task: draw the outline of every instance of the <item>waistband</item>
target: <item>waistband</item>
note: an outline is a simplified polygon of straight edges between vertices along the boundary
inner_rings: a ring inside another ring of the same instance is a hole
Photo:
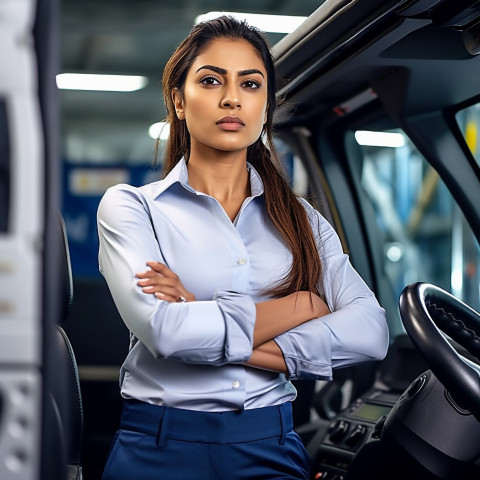
[[[239,411],[211,412],[206,412],[155,405],[135,400],[125,400],[120,425],[121,429],[134,431],[157,437],[157,443],[161,446],[165,444],[168,439],[173,439],[192,442],[225,444],[258,440],[268,438],[279,437],[279,444],[285,443],[285,435],[293,429],[291,402],[287,402],[280,405]]]

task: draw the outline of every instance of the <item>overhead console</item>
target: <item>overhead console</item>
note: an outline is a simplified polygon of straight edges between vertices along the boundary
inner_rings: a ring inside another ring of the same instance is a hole
[[[437,70],[445,73],[444,83],[449,77],[448,72],[453,70],[448,62],[459,60],[454,69],[456,78],[467,78],[473,66],[469,61],[480,53],[480,2],[476,0],[451,1],[439,0],[419,0],[415,2],[399,0],[361,2],[357,0],[327,0],[296,30],[282,39],[272,48],[277,76],[277,88],[279,97],[287,101],[278,110],[275,121],[277,128],[291,125],[291,107],[295,106],[295,121],[307,121],[316,116],[315,123],[329,121],[338,112],[338,106],[351,99],[363,98],[367,91],[367,100],[381,96],[377,88],[380,79],[396,70],[410,70],[411,62],[417,59],[425,60],[423,67],[415,63],[415,78],[409,79],[412,88],[422,89],[415,95],[408,91],[401,102],[403,112],[418,111],[417,98],[424,99],[425,109],[437,108],[438,96],[429,90],[431,74]],[[466,83],[465,98],[476,94],[476,90]]]

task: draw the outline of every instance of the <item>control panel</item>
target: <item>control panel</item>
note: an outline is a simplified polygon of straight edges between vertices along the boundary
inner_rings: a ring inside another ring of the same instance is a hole
[[[356,400],[345,410],[338,415],[331,423],[327,432],[319,443],[312,464],[313,479],[330,480],[344,480],[349,465],[355,454],[371,435],[378,435],[388,414],[399,396],[376,391]]]

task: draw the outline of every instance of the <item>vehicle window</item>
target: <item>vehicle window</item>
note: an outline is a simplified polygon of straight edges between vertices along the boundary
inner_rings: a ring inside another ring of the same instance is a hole
[[[480,103],[477,103],[457,112],[456,119],[465,139],[466,143],[477,163],[480,167],[480,149],[478,144],[479,140],[480,114]]]
[[[418,281],[433,283],[450,292],[474,308],[479,309],[480,262],[479,245],[457,204],[435,170],[428,164],[409,139],[399,130],[386,132],[369,132],[357,131],[355,136],[363,151],[363,166],[361,176],[361,185],[373,206],[377,225],[382,233],[383,266],[394,290],[394,294],[397,299],[405,285]]]
[[[319,178],[313,178],[313,175],[318,175],[318,173],[311,173],[308,168],[303,158],[295,153],[288,143],[275,136],[274,142],[278,157],[292,189],[296,195],[305,199],[315,208],[335,227],[330,207],[323,185],[320,187],[321,182]]]
[[[299,157],[295,155],[287,143],[278,138],[274,138],[274,142],[278,155],[278,157],[290,182],[290,186],[297,195],[303,197],[307,197],[309,194],[309,186],[308,175],[303,163]]]

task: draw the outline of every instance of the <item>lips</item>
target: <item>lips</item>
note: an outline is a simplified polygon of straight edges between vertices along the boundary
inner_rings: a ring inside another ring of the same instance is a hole
[[[230,125],[235,127],[238,128],[241,126],[245,126],[244,122],[238,117],[234,116],[226,116],[216,122],[216,124],[222,126],[226,126]]]

